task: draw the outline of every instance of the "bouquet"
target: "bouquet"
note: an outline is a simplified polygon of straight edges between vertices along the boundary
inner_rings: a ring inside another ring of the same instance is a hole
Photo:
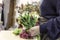
[[[27,11],[24,12],[24,13],[19,16],[19,19],[18,23],[24,26],[22,27],[26,29],[22,30],[23,31],[19,33],[21,34],[17,33],[19,34],[21,38],[28,39],[33,39],[35,37],[32,37],[29,31],[29,29],[35,26],[37,21],[38,21],[38,18],[37,17],[32,15]]]

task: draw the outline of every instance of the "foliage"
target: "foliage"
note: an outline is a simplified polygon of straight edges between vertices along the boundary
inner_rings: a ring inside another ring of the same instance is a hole
[[[37,40],[40,40],[40,35],[36,35]]]
[[[16,28],[13,32],[13,34],[18,35],[22,32],[22,29],[20,29]]]
[[[26,12],[20,15],[20,24],[22,24],[26,29],[30,29],[30,28],[35,26],[36,23],[38,18],[32,15],[30,15],[30,14],[27,10]]]
[[[27,11],[31,12],[36,11],[38,15],[40,13],[39,9],[39,5],[40,4],[36,3],[38,5],[33,5],[33,3],[31,4],[28,3],[25,5],[22,4],[21,7],[19,7],[20,14],[21,13],[25,11]],[[21,10],[22,10],[22,11],[21,12]]]

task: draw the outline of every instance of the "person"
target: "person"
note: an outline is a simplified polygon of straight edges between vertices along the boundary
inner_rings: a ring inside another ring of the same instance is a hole
[[[43,0],[43,1],[40,7],[41,9],[41,15],[48,20],[47,22],[41,25],[39,26],[41,27],[34,27],[30,29],[31,35],[35,36],[33,34],[37,33],[39,31],[41,32],[39,33],[42,33],[47,32],[48,36],[50,39],[51,40],[55,40],[60,37],[60,0]],[[37,30],[37,32],[36,31],[34,30]],[[36,29],[40,29],[38,30]],[[33,31],[32,32],[32,30],[33,30]]]

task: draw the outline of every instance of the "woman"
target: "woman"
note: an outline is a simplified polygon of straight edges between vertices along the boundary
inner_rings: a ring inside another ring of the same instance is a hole
[[[40,30],[40,33],[42,33],[47,32],[48,36],[50,39],[51,40],[56,40],[59,36],[60,38],[60,0],[43,0],[42,4],[41,5],[41,15],[45,18],[49,20],[45,23],[41,25],[40,24],[40,28],[38,27],[34,27],[30,29],[31,35],[35,36],[33,34],[37,33],[39,31],[39,30],[36,29],[41,29]],[[37,32],[35,31],[36,30],[37,30]],[[32,31],[33,29],[33,33]]]

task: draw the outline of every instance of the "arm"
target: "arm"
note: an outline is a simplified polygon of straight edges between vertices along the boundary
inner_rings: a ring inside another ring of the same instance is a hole
[[[48,34],[51,38],[56,38],[57,35],[60,31],[60,16],[57,16],[57,14],[52,7],[52,3],[51,5],[49,0],[44,0],[41,6],[41,12],[42,14],[41,15],[47,19],[50,19],[44,24],[40,25],[40,29],[41,33],[45,31],[46,30]]]
[[[55,38],[60,31],[60,17],[55,17],[57,18],[51,19],[49,21],[48,20],[46,24],[45,22],[45,26],[43,23],[43,26],[41,24],[40,28],[41,26],[40,30],[42,31],[43,30],[42,26],[43,27],[46,27],[47,33],[48,33],[50,37]]]

